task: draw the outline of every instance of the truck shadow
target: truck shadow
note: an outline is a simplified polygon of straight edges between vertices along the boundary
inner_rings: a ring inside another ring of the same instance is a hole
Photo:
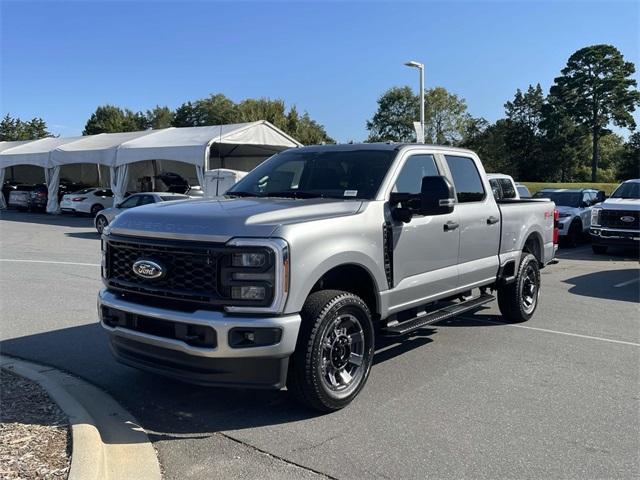
[[[237,430],[322,418],[338,423],[342,417],[347,418],[349,408],[332,414],[327,417],[297,404],[285,391],[217,388],[191,385],[127,367],[116,362],[110,352],[105,333],[97,323],[84,325],[3,340],[0,344],[0,351],[4,354],[54,367],[77,376],[106,391],[134,415],[153,440],[166,440],[204,437],[220,431]],[[423,329],[401,340],[381,337],[376,343],[375,365],[391,361],[397,356],[430,343],[435,329]],[[350,408],[373,408],[374,398],[363,394]],[[403,388],[402,379],[396,379],[398,384],[392,388]],[[112,443],[119,443],[117,437]]]
[[[636,268],[619,269],[599,271],[566,279],[564,283],[572,285],[568,292],[577,295],[586,296],[596,298],[629,302],[636,303],[640,302],[640,269]]]

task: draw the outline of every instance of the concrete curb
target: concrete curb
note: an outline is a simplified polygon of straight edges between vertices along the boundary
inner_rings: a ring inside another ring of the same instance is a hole
[[[51,367],[32,363],[4,355],[0,355],[0,366],[37,383],[44,388],[69,418],[72,436],[72,453],[71,464],[68,480],[161,480],[161,471],[155,451],[146,434],[131,414],[127,412],[110,396],[91,384]]]

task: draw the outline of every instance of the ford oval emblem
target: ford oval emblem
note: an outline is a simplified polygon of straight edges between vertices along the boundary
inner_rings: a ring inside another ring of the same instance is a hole
[[[165,270],[162,265],[156,262],[151,260],[142,259],[135,262],[132,267],[133,272],[138,276],[145,279],[156,279],[160,278],[165,275]]]
[[[623,216],[619,219],[622,221],[628,223],[634,222],[635,218],[636,217],[630,216]]]

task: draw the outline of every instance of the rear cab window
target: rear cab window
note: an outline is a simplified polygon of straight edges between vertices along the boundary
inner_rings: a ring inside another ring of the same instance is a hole
[[[483,201],[486,196],[482,180],[475,164],[472,158],[460,156],[445,155],[445,159],[451,173],[456,193],[458,203],[466,203]]]
[[[497,180],[500,185],[502,193],[502,198],[509,199],[515,199],[517,196],[516,190],[511,180],[507,178],[501,178]]]

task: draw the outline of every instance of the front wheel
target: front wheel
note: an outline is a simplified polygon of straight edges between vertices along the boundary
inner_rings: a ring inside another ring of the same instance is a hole
[[[101,234],[103,233],[104,229],[108,224],[107,220],[103,215],[99,215],[96,219],[95,225],[98,233]]]
[[[515,281],[511,283],[498,288],[498,303],[500,311],[505,318],[511,322],[518,323],[527,321],[533,316],[538,304],[540,288],[540,273],[537,258],[531,254],[523,254]]]
[[[297,400],[310,407],[323,412],[335,411],[348,405],[359,393],[365,385],[371,368],[374,351],[374,335],[370,312],[365,302],[357,296],[350,293],[336,290],[322,290],[310,295],[304,305],[301,313],[302,321],[295,352],[291,357],[288,374],[287,387]]]
[[[582,226],[580,222],[575,221],[570,224],[566,242],[567,246],[571,248],[575,248],[578,244],[580,240],[582,233]]]

